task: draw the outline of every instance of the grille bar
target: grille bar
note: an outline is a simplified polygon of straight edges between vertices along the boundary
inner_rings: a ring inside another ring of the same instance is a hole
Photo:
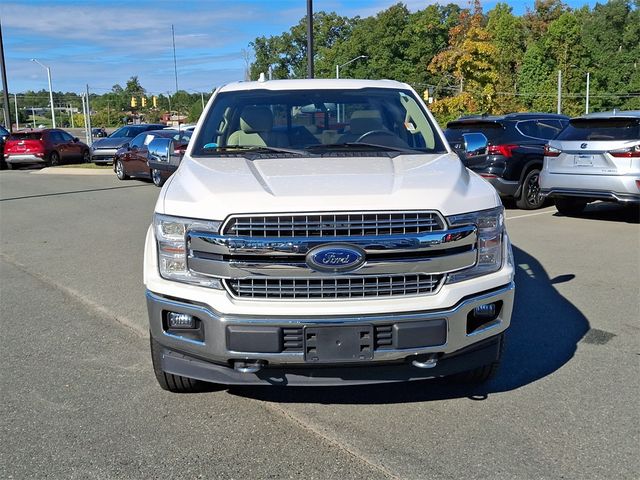
[[[432,294],[437,290],[443,279],[444,275],[414,274],[402,275],[362,277],[349,277],[313,279],[276,279],[254,278],[225,280],[228,289],[234,296],[242,298],[284,299],[321,299],[344,298],[381,297],[404,295]]]
[[[225,226],[224,233],[228,235],[248,237],[307,237],[330,236],[370,236],[425,233],[444,229],[445,226],[440,216],[434,212],[369,212],[367,213],[280,215],[266,216],[232,217]]]

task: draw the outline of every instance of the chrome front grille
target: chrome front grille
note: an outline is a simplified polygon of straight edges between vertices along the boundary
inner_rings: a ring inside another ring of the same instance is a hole
[[[419,234],[441,230],[445,228],[443,220],[436,212],[373,212],[351,213],[330,213],[258,216],[240,216],[230,218],[224,226],[223,233],[230,236],[263,238],[270,237],[309,237],[370,236]]]
[[[241,298],[274,299],[336,299],[414,295],[426,295],[436,293],[445,275],[415,274],[398,275],[304,279],[249,278],[225,280],[226,286],[233,296]]]

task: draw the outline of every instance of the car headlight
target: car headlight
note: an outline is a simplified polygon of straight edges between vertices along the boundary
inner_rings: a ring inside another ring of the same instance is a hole
[[[503,238],[505,235],[503,206],[492,209],[467,213],[446,217],[451,226],[474,225],[477,227],[478,237],[478,256],[476,265],[458,272],[449,274],[447,279],[447,283],[453,283],[462,281],[495,272],[502,268],[503,260]]]
[[[192,219],[155,214],[153,221],[158,250],[158,264],[161,277],[170,280],[193,284],[219,289],[223,288],[220,279],[200,275],[189,271],[187,264],[186,232],[193,229],[218,233],[221,222]]]

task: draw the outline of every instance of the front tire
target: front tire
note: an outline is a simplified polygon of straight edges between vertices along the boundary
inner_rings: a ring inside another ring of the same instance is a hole
[[[151,172],[151,178],[153,182],[154,185],[158,187],[162,187],[165,182],[165,181],[162,177],[160,170],[156,169],[152,169]]]
[[[117,178],[121,180],[125,180],[129,179],[129,177],[126,173],[122,161],[118,159],[114,159],[114,168]]]
[[[168,373],[162,370],[161,365],[161,347],[150,334],[150,345],[153,367],[155,376],[158,383],[163,390],[169,391],[175,393],[195,393],[205,390],[204,386],[204,382],[174,374]]]
[[[556,198],[555,201],[556,208],[558,212],[566,216],[570,216],[577,215],[582,213],[588,202],[587,201],[575,198]]]
[[[540,191],[539,180],[540,174],[540,170],[536,168],[528,172],[523,181],[520,198],[515,201],[518,208],[528,210],[538,209],[542,207],[545,200]]]
[[[85,150],[82,155],[82,163],[90,163],[91,161],[91,156],[89,151],[87,150]]]

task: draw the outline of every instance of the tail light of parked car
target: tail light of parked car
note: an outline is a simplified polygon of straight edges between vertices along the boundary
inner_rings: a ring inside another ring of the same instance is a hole
[[[640,158],[640,144],[631,147],[620,149],[609,151],[608,153],[614,157],[623,158]]]
[[[501,144],[499,145],[489,145],[487,151],[489,155],[501,155],[509,158],[513,156],[513,151],[519,146],[515,144]]]
[[[548,145],[545,145],[544,150],[544,156],[547,157],[557,157],[562,153],[560,149],[555,148]]]

